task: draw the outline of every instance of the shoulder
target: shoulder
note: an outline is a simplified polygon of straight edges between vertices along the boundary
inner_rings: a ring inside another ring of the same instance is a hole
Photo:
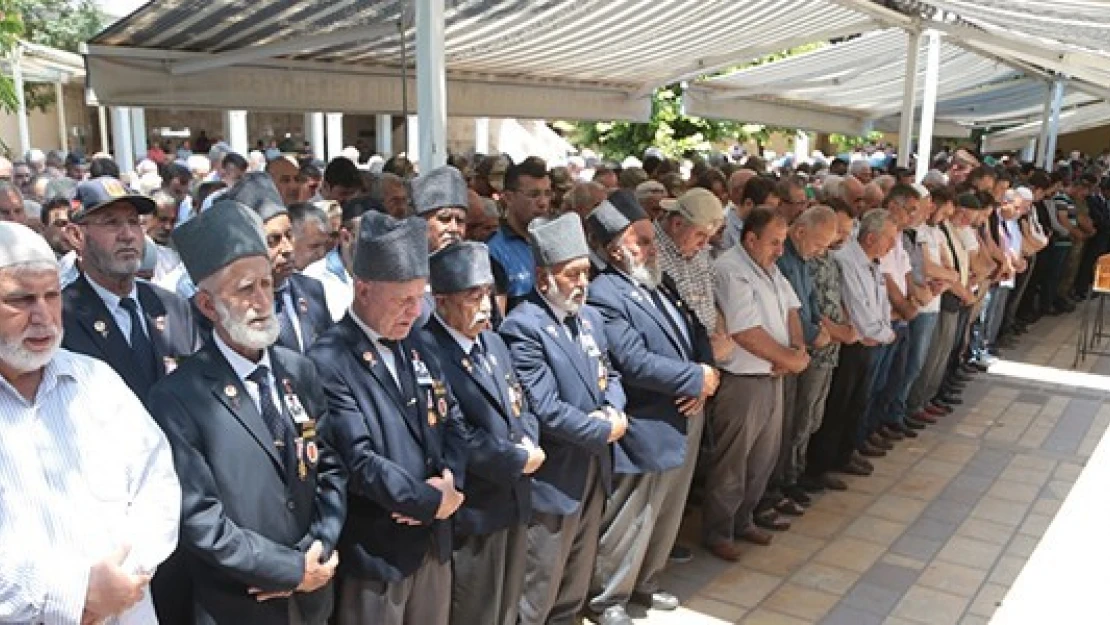
[[[99,384],[106,382],[123,384],[122,380],[116,371],[106,363],[101,360],[62,348],[59,348],[54,356],[54,363],[59,373],[69,375],[82,384],[87,384],[97,388]]]

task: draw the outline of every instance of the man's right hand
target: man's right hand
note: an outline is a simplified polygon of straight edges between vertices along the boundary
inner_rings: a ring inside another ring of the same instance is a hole
[[[323,544],[317,540],[312,543],[309,549],[305,554],[305,568],[302,581],[295,590],[299,592],[312,592],[323,586],[333,577],[339,561],[337,551],[333,551],[330,558],[325,562],[321,562],[321,557],[323,553]]]
[[[703,399],[713,396],[716,392],[719,386],[720,380],[720,375],[717,369],[708,364],[702,364],[703,374],[703,383],[701,395]]]
[[[455,488],[454,483],[453,476],[450,470],[445,468],[441,477],[435,477],[427,479],[426,482],[441,492],[441,503],[435,517],[441,520],[451,517],[462,504],[465,498],[463,494]]]
[[[615,442],[621,438],[626,433],[628,425],[627,417],[623,413],[616,411],[611,411],[609,415],[609,421],[611,428],[610,434],[608,440],[609,444]]]
[[[546,459],[546,455],[544,451],[533,443],[529,438],[525,437],[522,442],[517,444],[518,448],[522,449],[528,453],[528,458],[522,472],[525,475],[530,475],[536,472]]]
[[[151,580],[151,575],[136,575],[128,573],[121,568],[130,551],[130,545],[121,545],[113,554],[94,564],[90,568],[84,608],[86,618],[92,622],[98,622],[120,614],[136,604],[143,598],[145,588]]]

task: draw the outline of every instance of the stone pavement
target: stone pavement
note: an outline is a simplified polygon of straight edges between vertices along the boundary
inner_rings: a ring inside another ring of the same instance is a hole
[[[1039,541],[1110,422],[1110,379],[1086,374],[1078,384],[1070,374],[1079,319],[1077,314],[1042,320],[1021,341],[1020,347],[1004,354],[1006,360],[1029,364],[995,367],[1012,375],[982,374],[967,386],[962,408],[925,431],[917,440],[901,442],[889,456],[875,460],[875,474],[864,478],[848,477],[849,491],[822,495],[789,532],[778,534],[770,547],[751,546],[739,563],[729,564],[696,547],[694,562],[669,567],[663,586],[683,599],[683,607],[674,613],[646,612],[631,605],[629,611],[638,623],[650,625],[751,624],[904,625],[983,624],[989,619]],[[694,509],[685,520],[681,541],[688,546],[698,546],[699,514]],[[1090,357],[1079,369],[1099,375],[1110,374],[1110,358]]]

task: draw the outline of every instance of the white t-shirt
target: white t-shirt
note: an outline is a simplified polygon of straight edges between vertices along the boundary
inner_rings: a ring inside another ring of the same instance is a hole
[[[941,265],[942,260],[940,244],[948,244],[943,239],[944,235],[933,225],[923,224],[916,229],[917,243],[922,250],[924,257],[934,264]],[[920,313],[932,313],[939,312],[940,308],[941,297],[937,296],[924,306],[920,308]]]
[[[907,293],[907,275],[912,269],[911,260],[903,245],[903,238],[899,235],[896,239],[895,245],[880,261],[880,271],[884,274],[891,276],[904,297]]]

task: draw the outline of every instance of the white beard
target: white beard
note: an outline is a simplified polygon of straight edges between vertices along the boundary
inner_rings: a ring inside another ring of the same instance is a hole
[[[231,342],[244,348],[254,350],[266,349],[277,341],[280,333],[280,326],[276,317],[272,316],[267,319],[262,329],[256,329],[249,324],[259,318],[257,314],[249,311],[241,318],[236,318],[225,304],[217,298],[213,297],[213,303],[219,317],[219,323],[227,332]]]
[[[62,343],[63,333],[60,328],[50,328],[50,332],[53,336],[53,342],[48,350],[41,352],[34,352],[27,349],[23,346],[23,340],[32,335],[43,337],[46,333],[40,328],[31,327],[13,341],[0,340],[0,360],[20,373],[35,371],[44,367],[54,356]]]
[[[650,264],[646,263],[636,263],[630,260],[629,263],[628,273],[631,278],[649,290],[655,290],[661,283],[661,272],[657,261]],[[621,248],[625,257],[631,259],[632,256],[627,248]]]
[[[569,294],[565,294],[561,292],[553,276],[547,275],[547,282],[548,290],[546,294],[549,300],[568,314],[573,315],[578,313],[586,298],[586,290],[576,288]]]

